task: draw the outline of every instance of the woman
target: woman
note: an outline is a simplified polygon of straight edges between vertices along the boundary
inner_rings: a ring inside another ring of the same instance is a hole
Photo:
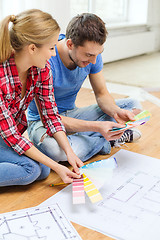
[[[46,178],[49,174],[50,168],[58,174],[66,184],[72,182],[72,178],[80,178],[78,167],[83,165],[80,159],[75,155],[70,146],[66,136],[64,127],[58,114],[56,104],[53,97],[52,78],[50,67],[47,61],[51,56],[55,56],[55,46],[57,42],[60,30],[59,26],[50,14],[38,10],[34,9],[23,12],[16,16],[12,15],[7,17],[1,22],[0,31],[0,186],[23,185],[29,184],[36,180],[40,180]],[[35,98],[45,127],[49,136],[53,136],[64,151],[67,157],[69,163],[74,167],[75,174],[66,167],[57,163],[35,148],[31,142],[22,135],[27,127],[27,122],[25,112],[29,104]],[[13,23],[9,30],[9,22]]]

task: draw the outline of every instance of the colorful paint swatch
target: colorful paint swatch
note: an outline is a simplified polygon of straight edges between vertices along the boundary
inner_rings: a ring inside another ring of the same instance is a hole
[[[111,158],[101,160],[94,162],[88,164],[80,168],[81,173],[84,173],[93,183],[99,189],[105,184],[110,183],[112,179],[114,167],[115,168],[117,167],[117,163],[116,158],[110,157]]]
[[[110,157],[110,158],[97,161],[87,164],[80,168],[81,171],[82,169],[82,171],[86,169],[97,168],[110,168],[112,169],[116,167],[117,165],[117,163],[116,158]]]
[[[109,131],[113,131],[111,132],[115,131],[124,130],[124,129],[126,130],[131,128],[136,127],[145,123],[148,121],[149,121],[150,117],[151,117],[151,113],[149,111],[146,110],[142,111],[142,112],[138,114],[134,117],[135,121],[129,121],[125,123],[127,125],[123,128],[113,128]]]
[[[85,203],[85,198],[84,185],[84,181],[83,176],[82,174],[80,179],[73,179],[72,188],[73,204],[78,204]]]
[[[96,187],[88,177],[84,174],[83,173],[84,183],[84,189],[86,193],[90,199],[92,203],[98,202],[99,201],[103,199],[100,193]]]
[[[107,159],[101,160],[87,164],[80,168],[81,175],[81,179],[73,179],[72,188],[73,204],[78,204],[85,203],[85,191],[92,203],[95,203],[103,199],[98,189],[99,188],[105,183],[109,181],[112,177],[114,168],[117,167],[117,162],[115,158],[112,157]]]
[[[149,111],[145,110],[143,111],[134,117],[135,121],[130,121],[126,122],[127,126],[132,126],[136,124],[137,125],[141,125],[148,121],[149,121],[150,117],[151,117],[151,113]]]
[[[136,121],[137,120],[145,119],[149,120],[151,116],[151,113],[147,110],[146,110],[142,111],[142,112],[138,114],[134,117]]]

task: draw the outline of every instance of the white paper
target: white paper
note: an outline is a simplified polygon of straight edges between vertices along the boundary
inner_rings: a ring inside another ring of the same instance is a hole
[[[0,240],[56,240],[82,240],[78,234],[67,218],[65,216],[59,207],[57,203],[46,207],[41,207],[41,206],[10,212],[8,213],[0,214]]]
[[[72,205],[72,190],[70,185],[41,204],[43,205],[48,205],[57,202],[71,221],[75,222],[86,227],[93,229],[116,239],[131,240],[152,240],[150,239],[159,240],[160,238],[160,160],[121,149],[121,150],[114,155],[117,161],[118,167],[114,170],[113,177],[110,183],[102,187],[100,191],[103,197],[103,200],[96,204],[92,204],[86,195],[86,205]]]

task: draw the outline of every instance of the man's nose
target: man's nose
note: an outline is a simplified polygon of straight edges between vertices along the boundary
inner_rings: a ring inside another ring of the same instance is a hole
[[[91,63],[94,64],[96,63],[96,56],[93,56],[90,60]]]

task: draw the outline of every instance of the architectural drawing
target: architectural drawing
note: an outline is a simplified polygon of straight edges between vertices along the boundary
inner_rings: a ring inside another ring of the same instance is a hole
[[[84,226],[98,231],[115,239],[128,240],[143,240],[141,239],[150,240],[152,239],[159,240],[160,232],[160,160],[121,149],[121,150],[114,155],[117,160],[118,167],[114,169],[113,177],[110,183],[105,185],[99,190],[104,199],[96,204],[90,204],[89,199],[86,199],[86,204],[77,207],[69,204],[70,200],[71,188],[69,186],[46,201],[42,205],[57,201],[70,220]]]
[[[66,218],[57,204],[55,204],[48,207],[40,207],[30,208],[3,214],[0,214],[0,240],[54,240],[79,240],[81,239],[76,231],[71,224]]]

